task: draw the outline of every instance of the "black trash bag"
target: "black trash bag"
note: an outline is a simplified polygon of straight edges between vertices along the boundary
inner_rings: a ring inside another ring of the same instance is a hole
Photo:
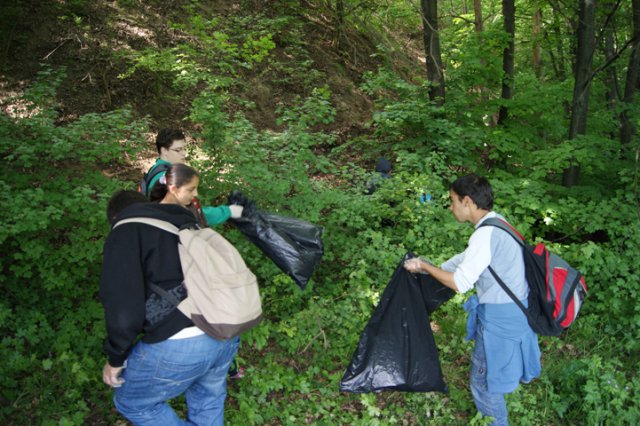
[[[429,321],[429,313],[454,295],[454,291],[442,291],[443,286],[429,275],[422,274],[414,275],[405,270],[402,264],[405,260],[415,256],[406,254],[383,293],[380,301],[362,334],[358,345],[340,383],[340,391],[362,393],[389,390],[416,392],[426,392],[433,391],[448,392],[440,367],[437,349]]]
[[[439,282],[429,274],[416,274],[415,276],[418,280],[420,284],[419,287],[424,303],[428,313],[431,314],[442,304],[450,299],[455,295],[455,291],[445,286]]]
[[[254,202],[249,200],[236,190],[229,197],[230,204],[239,204],[244,206],[242,217],[233,221],[237,228],[283,271],[289,275],[301,289],[305,289],[311,276],[323,255],[323,247],[322,238],[323,228],[308,222],[288,217],[265,212],[258,210]]]

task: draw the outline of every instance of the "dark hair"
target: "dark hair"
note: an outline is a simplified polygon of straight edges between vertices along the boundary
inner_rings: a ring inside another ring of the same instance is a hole
[[[189,183],[193,178],[198,176],[198,172],[194,169],[184,164],[176,163],[177,164],[172,164],[166,172],[164,176],[165,183],[157,182],[152,189],[150,196],[151,201],[157,201],[162,199],[167,195],[169,185],[175,185],[179,187]]]
[[[375,170],[377,172],[388,174],[390,173],[393,167],[392,162],[387,159],[383,157],[378,158],[378,159],[376,163]]]
[[[156,137],[156,145],[158,153],[161,153],[161,148],[169,149],[175,140],[181,140],[186,138],[183,132],[177,129],[165,129],[160,129]]]
[[[460,177],[450,184],[449,189],[454,191],[461,199],[468,196],[474,201],[478,208],[486,210],[490,210],[493,208],[494,198],[493,192],[489,181],[484,177],[478,176],[474,174],[470,174],[465,176]]]
[[[112,195],[107,206],[107,219],[111,225],[113,225],[118,214],[127,207],[139,203],[144,203],[150,201],[144,195],[137,191],[131,190],[119,190]]]

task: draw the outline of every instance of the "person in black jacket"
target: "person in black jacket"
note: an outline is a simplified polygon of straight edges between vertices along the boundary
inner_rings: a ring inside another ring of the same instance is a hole
[[[104,308],[107,330],[104,347],[108,360],[103,369],[103,382],[115,388],[114,403],[119,412],[135,425],[171,425],[184,423],[166,402],[184,393],[188,407],[187,420],[192,425],[222,425],[226,392],[226,375],[238,346],[238,337],[221,342],[206,335],[176,308],[150,289],[151,282],[182,301],[186,296],[179,256],[177,236],[149,225],[137,223],[116,223],[128,218],[143,217],[165,220],[178,227],[196,225],[196,217],[184,207],[197,195],[198,177],[196,172],[188,166],[177,164],[167,171],[167,193],[160,203],[136,203],[121,211],[114,219],[115,225],[105,242],[103,266],[100,283],[100,298]]]

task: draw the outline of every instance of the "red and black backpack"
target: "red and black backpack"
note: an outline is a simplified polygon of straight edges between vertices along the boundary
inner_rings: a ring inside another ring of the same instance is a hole
[[[528,298],[528,307],[523,306],[490,265],[489,269],[495,279],[527,316],[529,324],[538,335],[556,336],[560,334],[573,323],[577,316],[587,292],[587,288],[582,274],[557,255],[551,252],[541,243],[533,246],[526,243],[523,236],[506,221],[495,218],[489,218],[479,226],[494,226],[503,230],[508,233],[522,246],[526,276],[530,290]]]

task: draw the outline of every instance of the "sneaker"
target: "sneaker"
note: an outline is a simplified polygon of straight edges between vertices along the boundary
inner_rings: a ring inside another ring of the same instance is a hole
[[[228,374],[229,379],[240,379],[244,377],[245,373],[245,372],[244,368],[240,367],[238,367],[235,371],[231,371],[231,369]]]
[[[231,364],[228,373],[228,377],[231,379],[239,379],[243,377],[244,377],[244,368],[238,366],[237,361],[234,359]]]

